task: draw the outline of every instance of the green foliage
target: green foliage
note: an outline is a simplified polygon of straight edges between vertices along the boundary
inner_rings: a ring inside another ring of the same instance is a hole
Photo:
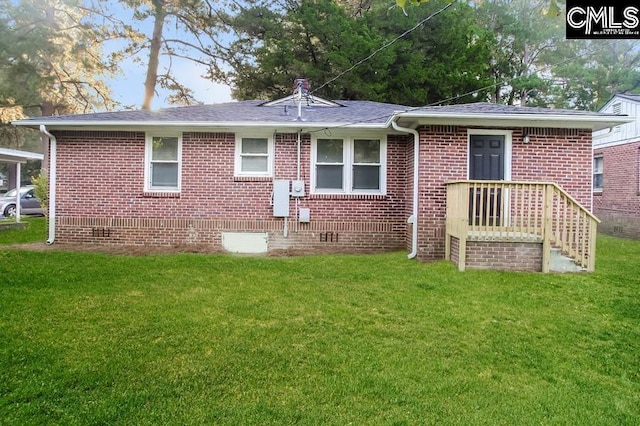
[[[0,100],[11,98],[19,105],[23,105],[28,115],[49,115],[57,113],[87,112],[97,108],[108,107],[111,103],[109,92],[102,79],[114,70],[102,57],[101,41],[108,36],[93,20],[93,16],[80,0],[67,0],[63,1],[43,0],[39,2],[0,0],[0,30],[5,32],[3,39],[4,46],[0,60],[5,64],[0,69]]]
[[[113,103],[103,79],[113,71],[112,66],[102,56],[101,41],[107,37],[81,0],[56,0],[26,1],[0,0],[0,145],[20,149],[40,150],[37,135],[29,135],[26,130],[13,128],[7,123],[25,116],[35,116],[83,112],[112,107]],[[12,110],[14,114],[5,114]]]
[[[48,198],[49,190],[47,169],[42,169],[38,175],[31,178],[31,181],[34,186],[34,191],[35,195],[40,201],[44,212],[48,211]]]
[[[557,13],[562,2],[543,0],[487,0],[480,2],[459,2],[396,40],[398,36],[452,2],[432,0],[406,10],[373,4],[363,7],[361,3],[328,1],[276,4],[255,0],[231,8],[224,17],[225,29],[233,35],[230,45],[213,49],[215,56],[227,64],[211,67],[209,77],[232,85],[234,98],[243,99],[272,99],[290,94],[293,80],[300,77],[308,77],[315,95],[333,99],[366,99],[410,105],[487,101],[508,104],[594,109],[616,92],[633,90],[640,79],[637,50],[630,41],[583,42],[565,39],[563,15]]]
[[[228,70],[212,70],[212,77],[226,81],[234,86],[233,95],[239,99],[271,99],[290,94],[294,78],[305,77],[311,81],[313,94],[330,99],[364,99],[412,105],[422,105],[474,91],[485,84],[488,55],[483,43],[488,35],[474,22],[474,10],[466,4],[460,4],[424,24],[416,31],[381,50],[380,47],[442,8],[447,2],[431,2],[408,17],[401,10],[378,6],[362,13],[360,17],[353,17],[349,9],[329,0],[322,0],[315,2],[304,2],[282,9],[271,8],[261,4],[229,13],[225,20],[237,36],[227,51],[218,51],[231,66]],[[355,64],[368,56],[369,59],[360,64]],[[468,98],[459,98],[457,102],[464,101]]]
[[[314,424],[332,425],[443,424],[561,424],[584,425],[639,424],[640,366],[637,354],[640,349],[639,242],[599,237],[596,274],[547,274],[470,271],[459,273],[446,261],[423,264],[407,260],[403,252],[371,256],[315,256],[291,258],[270,258],[211,255],[121,256],[48,250],[36,252],[0,249],[0,341],[0,410],[6,424],[181,424],[252,425]]]
[[[588,110],[596,110],[603,106],[614,94],[637,90],[640,85],[640,59],[637,42],[633,40],[571,40],[546,53],[542,59],[553,65],[551,69],[557,83],[548,94],[559,107],[572,107]],[[570,62],[565,58],[573,58]]]

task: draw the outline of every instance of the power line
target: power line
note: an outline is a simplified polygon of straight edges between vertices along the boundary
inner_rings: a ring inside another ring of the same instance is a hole
[[[454,4],[458,0],[454,0],[424,19],[392,40],[386,43],[366,57],[357,62],[347,69],[329,80],[311,92],[313,94],[351,71],[360,65],[366,62],[396,42],[417,29],[433,18],[446,10]]]
[[[409,112],[418,110],[427,107],[435,106],[458,99],[501,86],[509,84],[519,77],[512,77],[514,78],[505,79],[487,86],[480,88],[458,95],[425,105],[408,108],[400,112]],[[563,60],[540,68],[543,70],[555,67],[579,58],[595,54],[616,42],[612,39],[608,43],[594,50],[585,52]],[[378,119],[387,118],[388,114],[383,116],[373,117],[366,120],[352,122],[332,127],[333,128],[340,128],[348,126]],[[329,128],[322,128],[324,129],[310,130],[309,133],[314,133],[329,130]]]

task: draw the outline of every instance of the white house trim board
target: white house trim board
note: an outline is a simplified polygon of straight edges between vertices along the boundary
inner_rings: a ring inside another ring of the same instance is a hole
[[[42,154],[12,149],[4,148],[0,148],[0,162],[11,163],[24,163],[28,160],[42,160],[45,156]]]
[[[455,113],[417,112],[398,113],[399,120],[405,120],[410,119],[418,125],[449,125],[472,126],[494,126],[498,125],[508,127],[525,127],[589,129],[595,131],[623,124],[633,120],[626,117],[604,116],[600,117],[591,115],[579,116],[575,115],[507,114]]]
[[[13,122],[12,124],[19,126],[34,127],[42,124],[53,130],[105,130],[147,131],[151,128],[170,128],[174,131],[178,130],[189,131],[219,131],[241,127],[246,128],[258,128],[262,129],[269,128],[282,128],[298,130],[302,127],[305,131],[314,130],[321,130],[327,128],[379,129],[386,129],[390,126],[385,123],[362,123],[326,122],[298,120],[293,119],[288,122],[256,121],[247,122],[243,121],[234,122],[230,121],[215,122],[209,121],[205,122],[193,121],[160,122],[148,121],[81,121],[75,121],[71,120],[62,122],[46,121]]]
[[[619,106],[620,113],[625,114],[629,117],[628,121],[607,129],[598,130],[593,133],[593,143],[594,147],[608,147],[620,145],[640,140],[640,102],[623,95],[616,95],[599,110],[603,113],[613,113],[616,106]]]

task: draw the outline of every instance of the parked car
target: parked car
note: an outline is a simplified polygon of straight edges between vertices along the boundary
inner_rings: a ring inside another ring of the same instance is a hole
[[[21,215],[44,215],[40,200],[35,195],[34,190],[34,186],[30,185],[28,186],[20,187],[20,197]],[[3,216],[8,217],[16,216],[16,189],[12,189],[4,194],[0,198],[0,212]]]

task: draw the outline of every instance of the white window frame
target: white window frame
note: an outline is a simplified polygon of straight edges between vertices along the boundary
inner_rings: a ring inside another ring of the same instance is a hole
[[[236,133],[235,138],[234,172],[234,176],[241,177],[272,177],[274,168],[274,140],[272,134],[250,133],[242,133],[240,134]],[[263,171],[242,171],[242,142],[244,138],[267,139],[267,171],[261,172]]]
[[[311,194],[367,194],[386,195],[387,171],[387,135],[373,134],[339,134],[328,136],[319,136],[313,135],[311,143],[311,163],[310,167],[311,189]],[[317,145],[319,139],[341,139],[343,142],[343,176],[342,189],[327,189],[317,188],[316,183]],[[355,153],[355,140],[378,140],[380,143],[380,162],[378,164],[380,168],[380,189],[352,189],[353,179],[353,169]]]
[[[593,192],[602,192],[603,190],[604,176],[604,156],[601,154],[596,154],[598,155],[594,155],[593,160],[592,182],[593,188]],[[595,177],[597,174],[601,175],[601,186],[596,188],[595,183]],[[601,160],[601,170],[599,171],[596,170],[596,160],[599,160],[597,159]]]
[[[144,179],[144,190],[147,192],[181,192],[182,160],[182,134],[158,132],[147,133],[145,137],[145,156]],[[158,137],[169,137],[178,139],[178,143],[177,162],[178,166],[177,187],[157,187],[153,186],[151,181],[152,177],[151,171],[152,159],[153,139]]]

